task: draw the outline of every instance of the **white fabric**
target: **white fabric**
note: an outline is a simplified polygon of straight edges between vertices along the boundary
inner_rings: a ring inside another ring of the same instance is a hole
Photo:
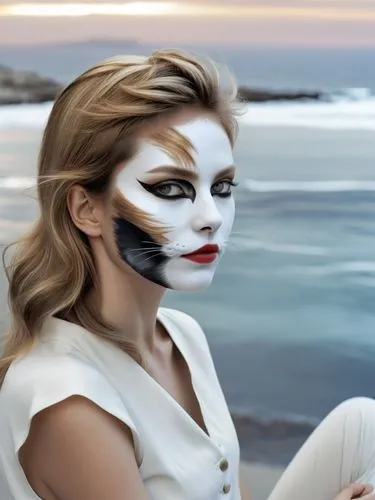
[[[375,401],[368,398],[354,398],[346,401],[333,410],[311,435],[282,476],[268,500],[334,500],[337,494],[351,483],[371,483],[375,488]]]
[[[31,353],[11,365],[0,393],[0,500],[35,500],[39,499],[28,483],[18,460],[18,451],[26,439],[32,417],[40,411],[72,395],[82,395],[123,421],[133,432],[140,474],[152,500],[214,500],[219,499],[240,500],[238,480],[239,450],[237,436],[215,370],[206,339],[200,327],[189,315],[169,309],[160,309],[159,318],[184,357],[190,369],[195,390],[209,435],[209,437],[170,395],[131,358],[112,345],[76,325],[51,317],[45,324],[39,341]],[[222,472],[220,465],[224,458],[229,462],[229,468]],[[222,493],[225,485],[231,485],[229,493]]]

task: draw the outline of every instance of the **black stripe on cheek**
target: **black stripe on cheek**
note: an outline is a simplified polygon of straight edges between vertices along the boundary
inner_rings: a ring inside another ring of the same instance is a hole
[[[134,270],[143,277],[157,284],[166,288],[170,288],[166,279],[164,270],[165,266],[169,259],[162,251],[162,245],[156,242],[151,235],[142,230],[137,226],[123,218],[118,217],[113,219],[114,223],[115,240],[121,258]],[[155,248],[155,252],[148,249]]]

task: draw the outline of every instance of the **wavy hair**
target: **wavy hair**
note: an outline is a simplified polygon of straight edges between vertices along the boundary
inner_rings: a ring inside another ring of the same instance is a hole
[[[8,301],[11,315],[10,327],[5,336],[4,352],[0,360],[0,386],[11,363],[24,354],[32,347],[46,318],[52,314],[64,319],[72,318],[81,326],[99,336],[116,344],[134,358],[139,360],[139,354],[133,345],[119,336],[111,325],[106,323],[87,298],[97,279],[93,256],[88,239],[74,224],[69,214],[67,198],[73,184],[83,185],[93,195],[104,196],[109,188],[112,174],[119,163],[129,160],[134,153],[135,138],[139,129],[157,119],[186,107],[195,107],[215,113],[233,144],[237,133],[235,110],[237,89],[231,77],[224,86],[219,66],[209,60],[199,58],[178,50],[158,50],[149,57],[137,56],[120,56],[108,59],[87,70],[66,87],[55,101],[45,129],[39,154],[37,187],[40,215],[29,233],[16,242],[13,254],[8,265],[4,264],[9,283]]]

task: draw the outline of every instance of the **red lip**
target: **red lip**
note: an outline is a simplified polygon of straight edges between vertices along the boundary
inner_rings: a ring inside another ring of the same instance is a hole
[[[219,252],[219,248],[218,245],[212,244],[207,244],[193,252],[181,256],[184,258],[200,264],[207,264],[211,263],[216,259]]]

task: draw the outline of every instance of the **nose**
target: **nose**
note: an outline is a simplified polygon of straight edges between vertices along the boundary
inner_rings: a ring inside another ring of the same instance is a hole
[[[195,216],[193,220],[193,227],[195,231],[200,232],[214,233],[219,229],[223,222],[222,216],[217,208],[216,204],[212,197],[210,200],[202,200],[201,203],[197,204]]]

